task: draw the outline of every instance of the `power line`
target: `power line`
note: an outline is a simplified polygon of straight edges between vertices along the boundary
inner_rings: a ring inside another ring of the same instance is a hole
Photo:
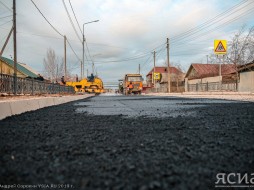
[[[30,1],[34,4],[34,5],[36,8],[47,22],[60,36],[64,37],[64,35],[63,35],[52,25],[40,10],[34,2],[33,0]]]
[[[69,3],[71,7],[73,13],[76,21],[82,35],[82,31],[79,23],[76,17],[76,15],[73,8],[70,0],[69,1]]]
[[[79,61],[81,61],[81,60],[76,53],[72,47],[68,39],[67,38],[67,42],[73,52]]]
[[[10,15],[8,16],[0,17],[0,19],[7,18],[8,17],[12,17],[14,15]]]
[[[241,1],[239,4],[238,4],[221,13],[212,18],[208,20],[196,27],[190,29],[178,35],[172,37],[171,40],[171,41],[174,40],[181,38],[181,36],[186,36],[188,34],[192,33],[200,28],[201,28],[207,25],[207,24],[211,24],[213,22],[218,18],[220,18],[224,15],[231,11],[240,6],[246,2],[248,1],[246,0]]]
[[[1,4],[7,9],[12,12],[12,9],[11,9],[2,2],[0,1]]]
[[[219,28],[223,28],[222,27],[227,25],[237,20],[243,16],[245,16],[251,13],[253,13],[253,8],[249,10],[248,11],[241,14],[235,17],[230,20],[229,20],[226,22],[222,23],[216,27],[202,33],[197,35],[198,36],[193,37],[190,39],[185,40],[181,43],[183,44],[181,44],[174,42],[171,44],[177,44],[173,47],[175,47],[183,45],[187,45],[183,43],[189,41],[194,40],[201,37],[202,36],[209,35],[210,33],[208,32],[214,31]]]
[[[177,44],[175,43],[179,44],[179,41],[183,40],[186,41],[186,40],[189,41],[189,39],[188,38],[192,36],[197,36],[192,38],[192,39],[199,38],[200,36],[199,32],[202,32],[203,30],[211,28],[211,27],[216,24],[215,23],[211,24],[205,27],[198,30],[194,33],[192,33],[181,38],[177,40],[172,40],[171,44]],[[227,25],[224,23],[230,24],[228,23],[232,23],[228,21],[232,21],[232,22],[236,20],[242,16],[240,15],[244,15],[247,13],[245,12],[237,16],[232,18],[231,20],[223,22],[223,23],[219,25],[219,26],[223,26]],[[223,20],[228,17],[223,18],[223,17],[220,19],[216,21],[219,23],[219,21]],[[215,29],[210,29],[209,32],[212,31],[213,31],[218,28],[219,28],[218,26],[217,27],[213,28]],[[208,34],[208,31],[204,32],[207,34]],[[238,11],[244,8],[244,7],[238,10]],[[229,14],[231,15],[234,13]],[[250,8],[253,9],[253,7]],[[250,11],[249,9],[248,13]]]
[[[10,20],[0,25],[1,26],[2,26],[8,23],[12,22],[12,20]]]
[[[73,29],[74,29],[75,33],[82,44],[82,41],[78,34],[73,22],[67,8],[65,3],[64,0],[62,0],[65,10],[68,16],[68,17]]]
[[[63,37],[65,36],[61,34],[48,20],[43,14],[37,6],[33,1],[34,0],[31,0],[31,1],[40,13],[48,23],[49,25],[50,23],[50,25],[57,33]],[[66,37],[67,41],[67,42],[73,52],[79,61],[81,60],[77,55],[73,48],[72,48],[71,44],[67,38]]]

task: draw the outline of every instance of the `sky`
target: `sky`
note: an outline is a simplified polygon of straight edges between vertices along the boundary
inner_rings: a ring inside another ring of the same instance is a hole
[[[61,60],[64,56],[64,38],[60,35],[66,35],[67,38],[75,52],[67,45],[67,69],[70,73],[80,75],[80,62],[82,59],[82,27],[83,23],[99,20],[100,21],[84,25],[84,32],[87,45],[85,48],[85,75],[87,71],[92,72],[92,61],[94,62],[97,73],[105,82],[115,82],[119,79],[123,78],[126,73],[138,73],[139,63],[141,66],[141,73],[144,77],[153,67],[153,52],[156,52],[155,66],[165,66],[166,62],[166,39],[169,38],[170,50],[170,64],[179,66],[185,71],[187,71],[191,63],[207,63],[207,55],[213,54],[213,45],[215,39],[224,39],[230,41],[239,29],[244,25],[248,28],[254,25],[254,0],[206,0],[202,1],[198,0],[69,0],[32,0],[43,14],[58,32],[55,31],[45,20],[33,4],[31,0],[18,0],[16,4],[17,8],[17,61],[26,64],[34,70],[43,75],[44,71],[43,60],[46,57],[47,49],[52,48]],[[12,0],[0,0],[0,49],[3,45],[12,25]],[[3,54],[4,57],[13,58],[13,40],[12,36]],[[64,2],[66,6],[74,26],[72,26],[65,9]],[[72,7],[79,23],[79,27],[73,14]],[[74,27],[77,31],[75,34]]]

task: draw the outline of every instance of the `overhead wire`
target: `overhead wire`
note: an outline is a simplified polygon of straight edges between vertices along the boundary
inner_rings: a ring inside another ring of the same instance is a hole
[[[195,37],[195,35],[199,37],[200,37],[199,31],[200,32],[205,29],[208,29],[209,27],[215,25],[213,24],[215,23],[211,24],[206,27],[202,29],[200,29],[194,33],[193,33],[189,35],[176,40],[171,40],[171,44],[173,44],[180,43],[178,42],[187,38],[189,40],[188,38],[194,35]],[[241,18],[241,15],[244,15],[248,13],[245,12],[241,14],[239,15],[238,15],[230,20],[231,21],[235,19],[236,18]],[[229,21],[225,21],[225,22],[219,25],[221,26],[225,25],[224,23],[230,23]],[[219,21],[218,19],[217,22],[224,20],[226,18],[227,18],[229,17],[224,17],[223,19],[222,17]],[[251,7],[251,9],[246,12],[250,12],[253,7]],[[231,15],[234,13],[229,14]],[[241,7],[240,11],[242,9]],[[217,26],[216,29],[218,28]],[[211,31],[210,29],[209,31]]]
[[[225,15],[231,11],[242,5],[246,2],[248,1],[246,0],[244,0],[234,6],[221,13],[210,19],[201,24],[196,27],[190,29],[180,34],[176,35],[169,39],[174,40],[176,40],[182,37],[194,32],[197,33],[194,31],[198,30],[203,27],[207,25],[208,23],[209,25],[214,22],[215,22],[217,18],[221,18],[224,14]]]
[[[0,25],[1,26],[2,26],[8,23],[12,22],[12,20],[10,20]]]
[[[48,20],[40,10],[37,5],[32,1],[34,0],[31,0],[31,1],[43,17],[47,22],[60,36],[64,37],[65,36],[61,34]],[[77,55],[72,46],[71,45],[71,44],[66,36],[66,40],[71,49],[76,56],[79,61],[81,60]]]
[[[2,2],[0,1],[1,4],[7,9],[12,12],[12,9],[11,9]]]
[[[137,55],[131,56],[133,57],[128,57],[117,60],[113,60],[99,61],[95,61],[98,62],[102,63],[117,62],[123,62],[131,60],[134,60],[142,58],[151,53],[151,51],[155,50],[160,47],[164,45],[165,43],[157,47],[152,49],[152,50],[145,52],[143,52]]]
[[[81,61],[81,60],[76,53],[70,43],[68,39],[66,37],[66,40],[69,46],[75,55],[78,60]]]
[[[66,5],[64,0],[62,0],[62,2],[64,6],[65,10],[67,14],[72,27],[76,35],[82,44],[82,41],[79,35],[78,34],[74,24],[72,20]]]
[[[34,2],[33,0],[31,0],[31,1],[39,12],[43,17],[46,21],[54,30],[56,32],[61,36],[64,37],[64,35],[63,35],[51,24],[41,11],[38,7]]]
[[[90,54],[90,53],[86,40],[84,42],[80,39],[76,29],[72,20],[69,13],[65,3],[64,0],[62,0],[63,3],[65,7],[65,9],[68,15],[69,19],[72,24],[72,26],[81,43],[85,43],[87,51],[91,61],[92,64],[93,62],[93,60]],[[70,1],[70,0],[69,1],[69,3],[71,7],[71,9],[75,18],[79,28],[82,35],[85,35],[82,32],[81,28],[78,21],[74,10]],[[87,57],[85,50],[84,53],[87,63],[89,64],[89,62],[88,55]]]
[[[9,16],[0,17],[0,19],[11,17],[14,15],[7,15]]]
[[[203,36],[211,34],[208,32],[215,31],[217,29],[222,28],[222,27],[227,25],[239,19],[244,16],[249,15],[247,14],[253,13],[254,6],[252,9],[248,10],[248,11],[241,14],[235,17],[230,20],[226,21],[227,22],[222,23],[214,28],[211,29],[207,31],[205,31],[197,36],[195,36],[189,39],[185,40],[180,43],[177,43],[177,44],[173,42],[170,44],[175,46],[173,47],[177,47],[183,45],[187,45],[184,43],[188,41],[194,40]],[[174,45],[175,44],[177,45]]]
[[[73,13],[76,21],[82,35],[82,31],[80,25],[78,21],[74,10],[70,0],[69,1],[69,3],[71,7]]]

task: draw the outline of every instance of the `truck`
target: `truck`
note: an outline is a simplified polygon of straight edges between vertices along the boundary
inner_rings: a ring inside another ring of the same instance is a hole
[[[142,75],[138,74],[126,74],[123,81],[123,91],[125,95],[132,94],[141,94],[143,87],[143,80]]]

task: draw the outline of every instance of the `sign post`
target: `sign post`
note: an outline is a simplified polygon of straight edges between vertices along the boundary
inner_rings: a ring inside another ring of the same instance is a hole
[[[226,53],[227,55],[227,41],[225,40],[214,40],[214,52],[217,56],[217,58],[220,56],[222,56],[224,61],[224,56]],[[221,84],[222,80],[221,71],[221,57],[220,57],[219,62],[219,78],[220,76],[219,88],[221,91]]]

